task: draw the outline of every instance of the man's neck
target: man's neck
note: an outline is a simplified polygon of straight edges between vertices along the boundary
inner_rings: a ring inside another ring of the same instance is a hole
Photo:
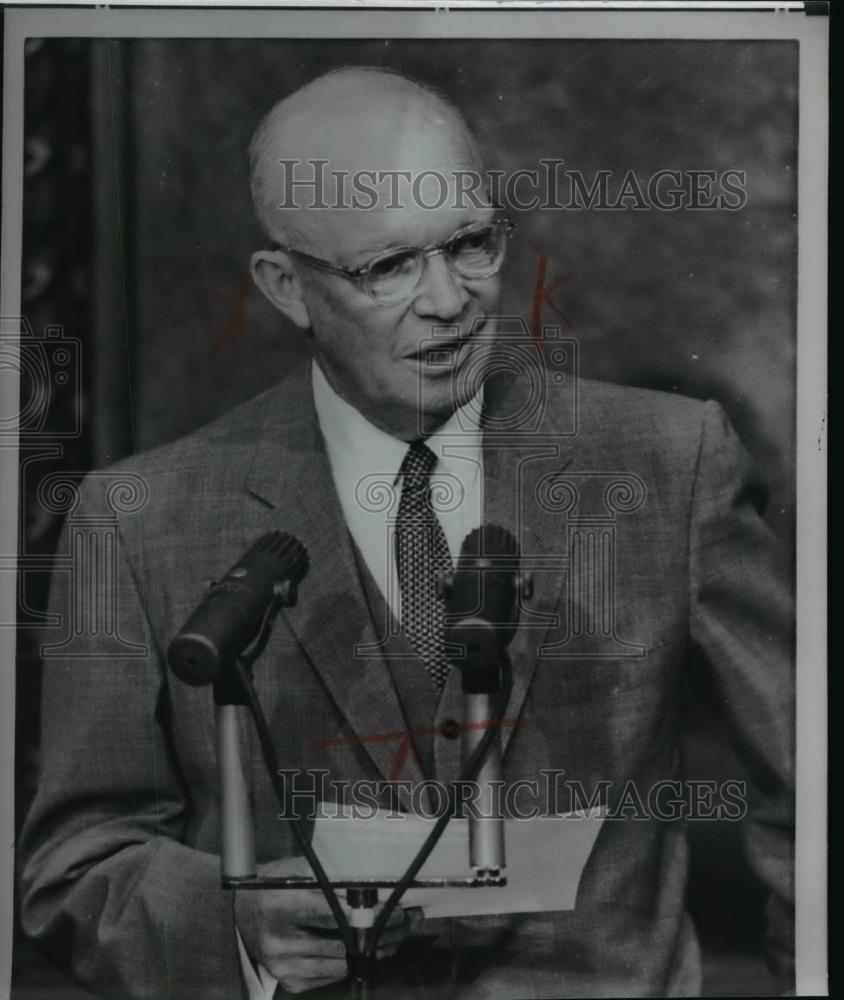
[[[454,406],[440,411],[421,413],[416,408],[398,405],[381,407],[378,411],[364,402],[349,397],[319,362],[316,358],[315,363],[333,392],[352,407],[372,425],[383,432],[398,440],[409,442],[433,435],[448,422],[459,407]]]

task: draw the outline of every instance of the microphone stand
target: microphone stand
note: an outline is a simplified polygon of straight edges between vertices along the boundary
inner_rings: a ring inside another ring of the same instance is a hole
[[[480,743],[485,731],[494,727],[494,734],[476,779],[478,783],[477,813],[470,812],[468,821],[470,866],[479,878],[498,878],[506,871],[503,815],[500,802],[496,802],[496,789],[502,786],[501,743],[499,725],[495,724],[495,704],[502,685],[503,664],[509,670],[509,660],[503,649],[499,655],[491,658],[475,669],[463,669],[462,674],[465,726],[463,734],[463,759],[470,757]]]
[[[224,666],[213,685],[216,722],[218,770],[221,791],[222,875],[224,883],[233,886],[256,878],[256,863],[251,785],[249,778],[249,762],[245,758],[242,736],[246,731],[250,716],[250,692],[252,667],[268,643],[274,621],[282,606],[295,603],[295,591],[277,588],[253,643],[240,657],[240,670],[233,664]]]
[[[223,670],[213,685],[216,722],[218,770],[221,793],[222,861],[222,875],[224,882],[233,886],[242,881],[254,878],[256,872],[255,837],[251,788],[241,740],[249,720],[249,698],[246,690],[235,670]]]
[[[405,874],[398,879],[330,881],[296,818],[288,787],[279,778],[279,763],[269,729],[253,684],[252,667],[267,645],[275,618],[283,606],[295,603],[295,589],[278,588],[252,646],[222,669],[213,687],[216,708],[218,764],[221,787],[222,834],[222,887],[236,889],[287,889],[320,887],[344,940],[352,1000],[369,1000],[378,939],[407,887],[464,888],[506,885],[503,875],[503,819],[479,826],[473,837],[470,823],[470,865],[474,873],[464,878],[416,879],[416,875],[432,852],[454,812],[460,783],[500,773],[500,726],[510,694],[509,662],[505,652],[497,647],[498,656],[481,671],[463,670],[463,681],[469,724],[463,753],[468,756],[457,781],[449,787],[449,803],[446,812],[440,816]],[[251,716],[256,729],[268,773],[285,814],[290,817],[295,838],[315,877],[261,877],[257,872],[249,765],[241,736]],[[352,918],[347,918],[335,891],[345,887]],[[376,919],[378,888],[390,888],[391,892]]]

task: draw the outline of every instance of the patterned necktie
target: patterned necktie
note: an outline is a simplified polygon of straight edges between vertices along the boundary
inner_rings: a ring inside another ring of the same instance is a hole
[[[450,572],[452,568],[450,553],[443,529],[432,507],[430,478],[437,461],[436,455],[421,441],[411,443],[400,470],[403,482],[395,533],[396,559],[401,597],[403,626],[439,691],[444,687],[451,666],[444,653],[444,602],[436,593],[437,574]]]

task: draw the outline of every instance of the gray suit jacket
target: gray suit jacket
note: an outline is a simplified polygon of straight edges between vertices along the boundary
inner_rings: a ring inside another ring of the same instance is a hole
[[[284,768],[329,771],[331,779],[386,778],[395,764],[396,743],[364,739],[405,727],[401,704],[385,657],[384,626],[370,611],[316,422],[305,369],[213,424],[182,440],[89,477],[65,530],[63,546],[116,522],[116,579],[106,582],[117,605],[115,631],[105,616],[89,618],[88,634],[45,655],[42,775],[21,839],[22,913],[25,930],[68,963],[78,978],[106,996],[233,999],[241,990],[231,894],[219,888],[220,821],[212,697],[168,675],[165,647],[206,591],[257,536],[273,527],[296,535],[310,552],[311,568],[295,608],[283,610],[255,676]],[[508,783],[556,768],[589,792],[602,787],[612,809],[632,782],[644,802],[656,782],[682,777],[677,698],[690,653],[703,653],[754,787],[747,827],[750,859],[779,902],[791,900],[792,612],[789,578],[755,506],[760,493],[745,455],[717,404],[594,383],[536,393],[520,379],[490,379],[484,403],[485,520],[514,530],[537,585],[511,649],[515,681],[503,737]],[[636,807],[605,823],[584,874],[575,911],[431,923],[391,969],[387,996],[502,998],[619,995],[695,995],[701,971],[694,932],[683,907],[688,853],[683,823],[638,816]],[[295,852],[252,741],[259,861]],[[64,623],[78,619],[80,575],[56,572],[51,607]],[[460,741],[435,735],[430,750],[439,781],[457,777]],[[451,677],[431,724],[462,716],[459,681]],[[144,503],[120,504],[112,485],[123,476],[149,491]],[[411,755],[401,777],[417,783],[423,775]],[[574,804],[563,783],[555,809]]]

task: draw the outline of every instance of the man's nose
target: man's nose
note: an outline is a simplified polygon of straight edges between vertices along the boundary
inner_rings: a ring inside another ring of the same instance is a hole
[[[463,311],[470,300],[470,296],[464,284],[448,264],[443,253],[430,254],[426,260],[426,267],[416,294],[414,305],[418,315],[448,321],[456,319]]]

